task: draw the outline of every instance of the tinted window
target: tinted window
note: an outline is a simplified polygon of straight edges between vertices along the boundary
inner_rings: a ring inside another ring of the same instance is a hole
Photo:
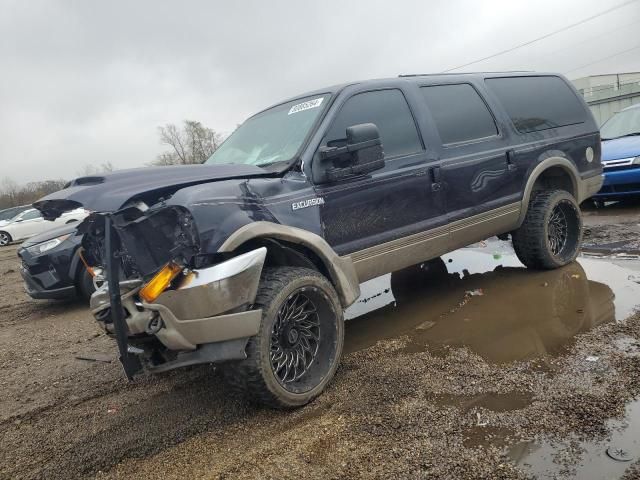
[[[346,144],[346,127],[364,123],[374,123],[378,127],[386,156],[392,156],[409,154],[421,151],[422,147],[414,121],[404,96],[399,90],[383,90],[358,94],[352,97],[344,104],[327,133],[323,143],[333,146],[338,146]]]
[[[435,122],[442,141],[445,144],[467,141],[497,135],[497,129],[492,115],[484,102],[473,87],[468,84],[459,84],[455,85],[447,85],[422,87],[421,91]]]
[[[544,76],[542,77],[520,77],[487,79],[486,82],[488,86],[495,94],[503,105],[518,131],[525,133],[574,124],[583,122],[585,117],[585,109],[574,93],[564,81],[558,77]]]
[[[28,220],[38,218],[42,217],[41,216],[40,212],[36,210],[32,210],[34,211],[25,212],[22,216],[22,220]]]

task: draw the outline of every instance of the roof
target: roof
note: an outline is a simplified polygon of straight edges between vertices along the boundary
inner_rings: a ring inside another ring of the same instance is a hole
[[[304,98],[326,94],[335,94],[347,87],[367,83],[377,84],[406,82],[417,83],[426,78],[430,81],[436,83],[441,79],[444,82],[449,82],[454,78],[458,77],[466,79],[474,78],[477,79],[483,79],[488,77],[519,76],[544,76],[549,75],[558,76],[558,73],[546,72],[520,71],[495,71],[493,72],[472,72],[450,73],[414,74],[404,74],[389,78],[370,79],[338,84],[328,87],[306,92],[286,99],[278,102],[256,113],[257,114],[279,105]]]

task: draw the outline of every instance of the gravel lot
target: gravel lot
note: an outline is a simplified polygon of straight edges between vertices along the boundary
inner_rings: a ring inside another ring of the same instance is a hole
[[[303,409],[286,412],[258,408],[230,394],[214,367],[200,366],[158,376],[143,376],[127,383],[115,358],[115,344],[97,328],[82,302],[37,302],[23,294],[15,246],[0,249],[0,457],[0,478],[312,478],[554,478],[638,478],[640,467],[640,316],[632,312],[640,301],[639,262],[587,258],[556,272],[531,272],[520,267],[507,244],[494,240],[444,256],[449,273],[430,283],[397,275],[381,277],[364,285],[361,300],[348,311],[346,354],[336,377],[325,394]],[[605,451],[609,448],[633,459],[624,463],[611,459]],[[84,354],[100,354],[111,362],[76,359]]]

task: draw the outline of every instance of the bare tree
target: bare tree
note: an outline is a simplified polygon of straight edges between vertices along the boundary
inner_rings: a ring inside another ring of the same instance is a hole
[[[115,169],[111,161],[107,161],[99,165],[90,164],[86,164],[79,170],[76,173],[79,177],[98,175],[102,173],[109,173],[115,170]]]
[[[38,182],[30,182],[23,186],[20,186],[10,178],[4,178],[0,183],[0,209],[29,204],[48,194],[59,190],[63,188],[67,182],[64,180],[50,180]]]
[[[7,207],[19,205],[18,200],[20,188],[16,182],[12,179],[8,177],[4,177],[0,183],[0,195],[2,196],[3,202]]]
[[[161,166],[170,165],[201,164],[217,149],[222,142],[222,135],[196,121],[185,120],[182,129],[173,124],[168,124],[159,128],[160,140],[161,144],[166,145],[170,147],[168,151],[161,153],[152,164]]]

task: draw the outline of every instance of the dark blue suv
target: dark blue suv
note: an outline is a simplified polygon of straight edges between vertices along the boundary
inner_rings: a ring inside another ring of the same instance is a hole
[[[524,73],[484,74],[420,75],[352,83],[325,88],[280,102],[247,119],[203,165],[139,169],[76,179],[68,187],[35,203],[47,219],[81,205],[94,213],[80,225],[86,262],[97,271],[106,272],[106,283],[92,295],[91,309],[98,321],[115,336],[126,375],[132,376],[143,368],[156,372],[199,363],[225,363],[223,371],[232,387],[276,408],[301,406],[318,395],[334,375],[342,352],[344,329],[343,310],[360,296],[360,283],[386,273],[422,264],[445,253],[495,235],[511,235],[518,258],[530,269],[555,269],[575,260],[582,237],[580,203],[598,191],[602,183],[600,132],[588,107],[566,79],[554,74]]]

